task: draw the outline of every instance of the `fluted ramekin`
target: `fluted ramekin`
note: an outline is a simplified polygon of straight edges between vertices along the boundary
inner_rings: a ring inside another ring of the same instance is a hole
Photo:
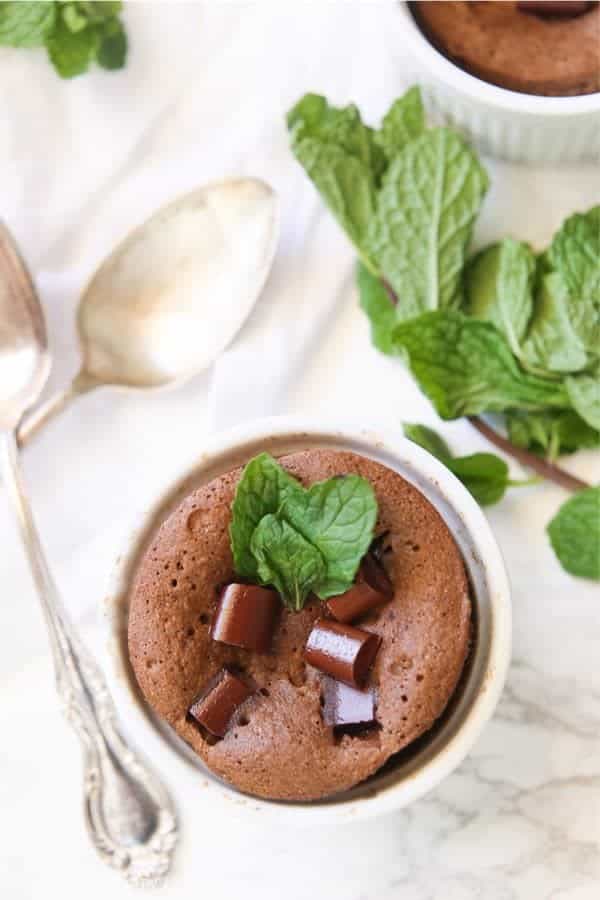
[[[258,421],[219,435],[209,442],[193,467],[182,472],[175,485],[157,475],[157,491],[154,506],[139,517],[126,554],[120,561],[109,599],[113,655],[112,687],[128,728],[149,754],[163,761],[164,774],[184,809],[188,798],[196,798],[199,787],[203,786],[202,803],[206,821],[223,810],[250,820],[260,813],[260,822],[270,819],[295,823],[350,822],[403,807],[433,788],[464,759],[499,701],[510,659],[511,637],[511,611],[508,581],[501,556],[484,514],[464,486],[432,455],[394,431],[372,431],[350,425],[339,426],[307,419],[286,417]],[[134,569],[155,528],[192,487],[201,484],[267,450],[277,455],[316,447],[350,450],[385,464],[415,484],[444,517],[461,551],[472,587],[474,632],[472,649],[459,685],[446,711],[431,730],[371,778],[349,791],[315,803],[270,802],[241,794],[215,777],[169,727],[157,719],[143,699],[135,680],[127,650],[128,600]]]
[[[411,58],[427,107],[434,117],[459,129],[484,153],[509,160],[540,164],[575,163],[600,159],[600,92],[585,95],[564,97],[547,97],[511,91],[489,83],[460,68],[438,51],[421,31],[410,11],[408,3],[400,3],[398,9],[400,23],[399,37],[406,54]]]

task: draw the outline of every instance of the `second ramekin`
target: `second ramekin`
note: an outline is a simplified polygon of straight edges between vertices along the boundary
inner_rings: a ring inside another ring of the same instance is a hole
[[[573,163],[596,160],[600,158],[600,93],[566,97],[547,97],[516,92],[488,83],[461,69],[443,55],[432,45],[419,28],[410,11],[408,3],[400,3],[398,8],[400,40],[406,53],[412,60],[427,105],[434,117],[461,130],[482,152],[508,160],[542,164]]]

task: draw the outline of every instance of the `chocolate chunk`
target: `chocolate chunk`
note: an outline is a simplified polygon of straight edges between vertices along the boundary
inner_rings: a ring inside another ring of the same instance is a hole
[[[188,714],[213,735],[222,738],[226,734],[230,720],[237,709],[254,692],[245,682],[224,667],[211,679],[189,708]]]
[[[386,530],[375,537],[372,541],[368,552],[377,562],[382,563],[383,556],[392,549],[388,542],[390,531]]]
[[[352,725],[368,725],[375,722],[375,692],[371,689],[360,691],[328,676],[322,678],[323,702],[322,718],[325,725],[336,727]]]
[[[272,638],[277,615],[281,607],[279,596],[276,591],[258,586],[233,583],[226,586],[221,594],[216,614],[210,632],[213,640],[262,653],[268,653],[271,648]]]
[[[579,2],[579,0],[522,0],[522,2],[517,2],[518,9],[524,12],[533,13],[543,17],[549,16],[554,17],[573,17],[587,11],[595,5],[594,2]]]
[[[355,628],[350,625],[319,618],[315,623],[309,636],[304,651],[304,657],[306,661],[326,674],[353,687],[363,687],[382,640],[378,635]]]
[[[376,560],[373,555],[369,553],[364,558],[360,566],[355,583],[352,588],[340,595],[328,599],[326,606],[330,615],[340,622],[351,622],[378,606],[389,601],[393,598],[394,591],[393,586],[384,569]]]

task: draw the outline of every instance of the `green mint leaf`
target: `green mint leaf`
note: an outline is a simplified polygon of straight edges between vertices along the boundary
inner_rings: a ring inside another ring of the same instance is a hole
[[[395,157],[384,174],[381,188],[378,193],[376,212],[370,222],[367,241],[367,255],[385,275],[399,299],[396,316],[407,320],[428,310],[458,306],[461,301],[462,270],[475,219],[488,185],[487,175],[472,152],[457,134],[447,129],[432,129],[408,144]]]
[[[239,575],[249,578],[256,578],[258,574],[257,561],[251,549],[252,536],[262,518],[270,514],[276,513],[288,494],[304,490],[299,482],[291,476],[267,453],[262,453],[250,461],[245,467],[237,487],[232,507],[232,519],[230,527],[230,536],[235,568]]]
[[[569,292],[574,298],[600,300],[600,204],[581,214],[575,214],[568,218],[554,238],[549,253],[550,262],[555,269],[559,271]]]
[[[288,112],[287,121],[293,144],[298,144],[303,138],[311,138],[336,147],[360,161],[375,175],[379,174],[385,165],[385,160],[380,149],[375,141],[373,130],[363,123],[358,108],[353,104],[340,108],[331,106],[324,96],[308,93]]]
[[[569,376],[565,379],[566,390],[573,407],[583,420],[594,429],[600,429],[600,364],[598,364],[593,372],[586,374],[581,374]]]
[[[573,410],[557,410],[532,413],[513,411],[507,412],[506,421],[509,439],[515,445],[547,457],[553,460],[565,453],[571,453],[581,449],[592,449],[600,446],[600,431],[592,428]]]
[[[524,364],[533,369],[553,373],[562,373],[575,372],[585,367],[588,359],[585,347],[570,321],[570,304],[565,284],[561,276],[554,271],[541,276],[536,296],[535,311],[522,350],[522,357]]]
[[[596,580],[600,580],[600,487],[589,488],[578,493],[564,504],[547,528],[552,546],[563,568],[568,572],[577,576]]]
[[[0,45],[6,45],[16,47],[35,47],[43,45],[45,38],[54,27],[56,15],[56,4],[52,2],[26,2],[0,2]]]
[[[86,17],[91,24],[99,24],[118,15],[122,11],[123,3],[119,0],[91,0],[91,3],[86,0],[79,0],[76,4],[78,8]]]
[[[275,586],[285,605],[296,611],[301,610],[309,594],[318,583],[322,582],[326,574],[326,564],[317,548],[308,541],[283,519],[271,514],[262,518],[252,536],[251,549],[257,563],[258,576],[262,584]]]
[[[98,42],[97,33],[89,27],[77,32],[71,32],[62,19],[59,19],[53,32],[47,36],[45,42],[49,57],[59,75],[64,78],[72,78],[87,71],[94,57]]]
[[[452,453],[449,447],[442,437],[432,429],[424,425],[413,423],[403,423],[403,429],[405,436],[415,443],[425,449],[438,459],[444,462],[452,458]]]
[[[507,488],[511,484],[508,467],[504,460],[491,453],[477,453],[461,457],[453,457],[451,450],[443,439],[438,433],[426,426],[417,424],[404,424],[404,432],[407,437],[428,451],[442,462],[465,486],[480,505],[491,505],[501,500]]]
[[[111,19],[107,24],[109,27],[104,26],[101,33],[100,42],[97,51],[96,57],[99,65],[108,70],[116,70],[124,67],[126,61],[128,46],[127,36],[121,23],[115,19]]]
[[[505,339],[492,324],[468,317],[457,311],[441,310],[428,313],[396,326],[393,337],[407,352],[412,373],[443,419],[451,419],[488,411],[501,411],[511,408],[534,410],[550,407],[567,408],[569,404],[563,384],[525,373],[518,365]]]
[[[446,461],[446,465],[465,486],[480,505],[493,505],[501,500],[510,482],[508,466],[504,460],[492,453],[482,452],[460,457]]]
[[[466,310],[473,317],[491,322],[506,338],[513,353],[519,357],[521,344],[533,310],[533,284],[536,267],[535,256],[527,244],[508,238],[480,251],[468,265],[465,276]]]
[[[372,175],[366,165],[337,146],[323,143],[313,138],[305,138],[294,147],[295,157],[303,166],[331,211],[354,244],[362,259],[373,268],[373,264],[365,255],[362,249],[368,225],[374,211],[375,203],[375,192]]]
[[[360,306],[369,318],[371,329],[371,338],[375,347],[383,353],[390,355],[402,355],[401,349],[393,339],[393,328],[397,322],[396,309],[385,289],[380,278],[375,276],[363,265],[359,263],[357,270],[357,284],[359,292]]]
[[[364,243],[369,222],[374,212],[376,187],[378,176],[385,162],[382,151],[374,142],[372,130],[362,123],[359,112],[354,105],[339,109],[329,105],[324,97],[308,93],[288,112],[287,121],[294,154],[316,186],[326,204],[355,245],[359,253],[372,269],[373,265],[364,255]]]
[[[80,9],[80,5],[74,1],[70,3],[61,3],[59,10],[65,24],[71,32],[76,33],[82,30],[88,26],[88,16]]]
[[[382,149],[388,160],[392,160],[396,154],[402,150],[406,144],[420,136],[425,130],[425,115],[419,87],[415,85],[401,97],[396,100],[382,121],[381,127],[375,136],[375,141]]]
[[[326,573],[314,586],[314,592],[322,599],[342,593],[351,586],[361,560],[372,542],[377,515],[377,502],[372,488],[368,481],[356,475],[350,475],[313,484],[308,491],[290,493],[283,502],[279,516],[284,519],[309,542],[318,549],[326,564]]]
[[[569,326],[565,336],[570,339],[573,331],[589,357],[600,356],[600,292],[598,285],[600,278],[598,260],[600,237],[600,205],[582,214],[577,214],[568,219],[556,235],[550,248],[542,257],[545,262],[545,272],[552,273],[555,282],[554,290],[561,293]]]

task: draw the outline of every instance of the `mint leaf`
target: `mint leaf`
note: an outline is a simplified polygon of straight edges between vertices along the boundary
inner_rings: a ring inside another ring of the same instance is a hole
[[[337,477],[315,484],[307,490],[266,453],[262,453],[247,464],[238,485],[232,507],[230,537],[236,571],[242,576],[257,579],[267,584],[274,584],[288,602],[299,608],[311,589],[322,598],[341,593],[351,586],[360,561],[370,546],[377,517],[377,504],[373,490],[368,481],[356,475]]]
[[[122,68],[125,64],[127,55],[128,45],[127,37],[122,25],[118,20],[113,19],[108,22],[101,31],[101,35],[96,57],[99,65],[108,70],[116,70]]]
[[[413,423],[403,423],[403,429],[405,436],[418,445],[425,449],[438,459],[442,461],[452,458],[452,453],[449,447],[442,437],[432,429],[424,425]]]
[[[252,536],[251,549],[257,563],[258,576],[262,584],[275,586],[286,606],[296,611],[301,610],[311,590],[326,577],[326,564],[317,548],[306,540],[290,525],[283,519],[271,514],[262,518]]]
[[[569,376],[565,379],[566,390],[572,405],[576,411],[586,423],[595,429],[600,429],[600,364],[598,364],[593,372],[586,374],[581,374]]]
[[[429,310],[460,305],[462,270],[475,219],[488,184],[487,175],[471,151],[458,135],[447,129],[432,129],[408,144],[394,158],[384,175],[377,199],[376,212],[370,222],[367,241],[367,255],[385,275],[399,299],[396,317],[407,319]]]
[[[492,505],[502,498],[508,486],[519,484],[510,480],[508,467],[505,461],[493,454],[483,452],[461,457],[454,457],[446,442],[432,429],[419,424],[404,424],[404,432],[407,437],[427,450],[444,464],[465,486],[480,505]]]
[[[419,87],[413,86],[404,95],[396,100],[382,121],[381,128],[375,135],[375,141],[382,149],[389,161],[408,143],[421,135],[425,129],[425,116]]]
[[[540,378],[521,370],[506,341],[492,324],[470,318],[459,312],[450,310],[427,313],[396,326],[393,339],[408,352],[411,371],[441,417],[447,419],[489,411],[501,411],[511,408],[536,410],[548,407],[565,408],[569,406],[565,390],[561,383]]]
[[[520,482],[511,482],[508,467],[505,461],[492,453],[481,452],[449,460],[446,465],[467,488],[477,502],[482,506],[495,504],[501,500],[508,486],[512,484],[516,485]]]
[[[570,294],[575,298],[600,300],[600,204],[581,214],[575,214],[568,218],[554,238],[549,253],[549,258],[553,267],[560,272]]]
[[[52,2],[27,2],[27,0],[21,0],[21,2],[0,2],[0,45],[27,48],[41,46],[46,36],[54,26],[56,12],[55,8],[56,4]]]
[[[506,416],[506,422],[509,439],[514,445],[546,456],[553,460],[564,453],[569,453],[582,449],[590,449],[600,446],[600,431],[592,428],[573,410],[554,410],[531,413],[524,413],[516,411],[509,411]]]
[[[86,2],[86,0],[79,0],[76,5],[86,16],[90,23],[94,24],[98,24],[115,17],[122,11],[123,3],[119,0],[91,0],[91,2]]]
[[[288,112],[287,124],[290,131],[293,145],[306,138],[312,138],[324,144],[335,146],[364,163],[366,167],[376,175],[385,166],[385,160],[380,149],[375,142],[373,130],[363,123],[358,108],[353,104],[340,108],[331,106],[324,96],[308,93]]]
[[[363,162],[334,145],[326,144],[312,138],[307,138],[300,141],[294,148],[295,157],[303,166],[330,209],[355,246],[364,262],[373,268],[373,264],[362,249],[369,222],[373,214],[375,205],[375,192],[372,174]]]
[[[60,12],[65,24],[70,31],[75,33],[82,30],[88,26],[88,17],[81,9],[79,4],[74,1],[69,3],[61,3]]]
[[[374,142],[371,129],[363,124],[354,104],[341,109],[330,106],[324,97],[308,93],[288,112],[287,121],[294,154],[316,186],[325,202],[355,245],[359,253],[369,266],[374,266],[364,253],[364,242],[368,225],[374,210],[376,182],[384,162],[383,154]]]
[[[313,484],[308,491],[289,493],[281,506],[280,515],[309,542],[319,550],[326,563],[326,575],[314,587],[315,593],[322,599],[342,593],[351,586],[361,560],[372,542],[377,515],[377,504],[373,490],[369,482],[357,475],[349,475]]]
[[[251,549],[252,536],[262,518],[270,514],[276,513],[288,495],[303,490],[299,482],[291,476],[267,453],[262,453],[250,461],[245,467],[237,487],[232,507],[232,519],[230,527],[230,536],[235,568],[239,575],[249,578],[256,578],[258,574],[257,561]]]
[[[61,17],[57,21],[55,29],[46,38],[45,42],[49,57],[59,75],[64,78],[71,78],[83,73],[87,70],[95,55],[98,39],[96,33],[91,28],[86,28],[77,32],[71,32]]]
[[[384,287],[381,279],[375,276],[363,265],[359,264],[357,268],[357,282],[361,307],[369,319],[371,327],[371,338],[375,347],[383,353],[390,355],[402,355],[402,351],[393,339],[393,329],[397,321],[396,309]]]
[[[570,320],[569,298],[562,278],[557,272],[551,272],[541,276],[536,298],[535,311],[523,346],[522,357],[525,364],[532,368],[552,373],[575,372],[585,367],[588,360],[585,348]]]
[[[579,493],[562,505],[559,511],[547,528],[552,546],[561,564],[566,571],[577,576],[596,580],[600,580],[600,487],[591,487]]]
[[[505,336],[513,353],[519,357],[521,344],[531,316],[533,307],[532,289],[536,267],[535,256],[527,244],[509,238],[490,246],[479,252],[468,265],[465,276],[466,310],[472,317],[491,322]]]

